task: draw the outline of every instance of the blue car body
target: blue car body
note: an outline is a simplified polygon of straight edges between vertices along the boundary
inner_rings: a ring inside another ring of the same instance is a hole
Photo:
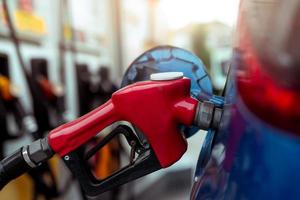
[[[219,130],[215,131],[210,130],[207,137],[215,137],[213,143],[209,160],[203,164],[202,156],[210,151],[209,146],[205,142],[201,151],[195,176],[195,180],[191,196],[192,200],[210,199],[300,199],[300,175],[299,171],[300,167],[300,138],[296,136],[270,125],[255,115],[247,108],[236,87],[235,74],[236,70],[240,67],[239,54],[235,53],[232,63],[231,70],[229,74],[224,93],[224,111]],[[204,141],[210,142],[211,138]]]
[[[248,0],[242,0],[240,4],[235,45],[226,84],[223,93],[224,101],[222,118],[218,130],[209,130],[200,154],[196,170],[194,183],[191,195],[191,200],[210,199],[243,199],[247,200],[278,199],[300,199],[300,139],[299,135],[300,119],[299,99],[300,95],[300,64],[299,60],[300,54],[299,48],[300,42],[299,28],[300,2],[293,0],[270,0],[266,1]]]

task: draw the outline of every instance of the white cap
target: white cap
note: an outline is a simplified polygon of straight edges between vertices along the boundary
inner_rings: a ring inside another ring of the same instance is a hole
[[[180,79],[183,78],[183,73],[181,72],[165,72],[161,73],[155,73],[150,75],[150,80],[157,81],[172,80]]]

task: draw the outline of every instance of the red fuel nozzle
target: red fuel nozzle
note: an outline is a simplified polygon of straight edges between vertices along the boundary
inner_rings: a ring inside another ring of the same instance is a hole
[[[106,127],[117,121],[127,121],[134,125],[143,133],[153,150],[162,168],[170,166],[182,156],[186,150],[187,144],[185,139],[179,130],[179,125],[184,125],[189,126],[193,123],[198,102],[190,96],[190,80],[187,78],[180,78],[176,80],[163,80],[138,82],[121,89],[113,94],[111,99],[108,102],[87,114],[73,121],[63,125],[51,131],[48,137],[49,144],[55,152],[63,156],[74,150],[88,141]]]
[[[39,142],[27,148],[23,148],[24,156],[17,154],[13,157],[21,161],[22,166],[26,166],[32,164],[32,160],[43,161],[51,157],[54,153],[58,153],[63,159],[75,177],[77,177],[86,195],[92,198],[96,198],[102,193],[130,181],[146,175],[162,168],[165,168],[178,161],[187,149],[187,144],[186,140],[180,131],[180,125],[189,126],[195,124],[202,128],[206,128],[213,124],[215,117],[213,117],[214,110],[212,106],[209,102],[204,102],[200,103],[190,96],[190,89],[191,83],[190,79],[179,76],[163,76],[151,76],[152,81],[139,82],[123,88],[113,94],[111,99],[103,105],[83,116],[71,122],[65,124],[51,131],[46,139],[42,140],[47,144],[45,149],[43,143]],[[118,134],[123,134],[130,145],[132,152],[138,156],[130,160],[130,164],[115,172],[109,176],[100,180],[94,177],[87,163],[88,159]],[[93,147],[82,151],[84,146],[103,129],[117,121],[127,121],[134,126],[136,133],[128,126],[120,125]],[[2,186],[7,183],[15,175],[8,178],[4,177]],[[4,162],[3,169],[8,165]],[[45,150],[52,150],[45,154]],[[167,80],[171,78],[174,80]]]

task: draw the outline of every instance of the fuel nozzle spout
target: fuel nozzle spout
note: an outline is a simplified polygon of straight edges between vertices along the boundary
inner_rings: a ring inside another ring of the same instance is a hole
[[[213,103],[209,101],[199,101],[198,103],[196,112],[194,120],[194,125],[200,128],[200,129],[207,130],[210,128],[214,129],[218,129],[220,123],[223,110],[221,107],[218,107]]]

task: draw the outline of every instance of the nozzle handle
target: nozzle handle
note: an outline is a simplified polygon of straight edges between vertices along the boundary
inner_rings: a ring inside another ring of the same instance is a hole
[[[109,101],[90,112],[72,121],[62,125],[56,128],[49,133],[48,138],[49,144],[55,153],[59,154],[60,156],[64,156],[69,153],[75,150],[82,145],[88,141],[102,130],[120,119],[119,115],[115,111],[114,105],[110,99]]]

